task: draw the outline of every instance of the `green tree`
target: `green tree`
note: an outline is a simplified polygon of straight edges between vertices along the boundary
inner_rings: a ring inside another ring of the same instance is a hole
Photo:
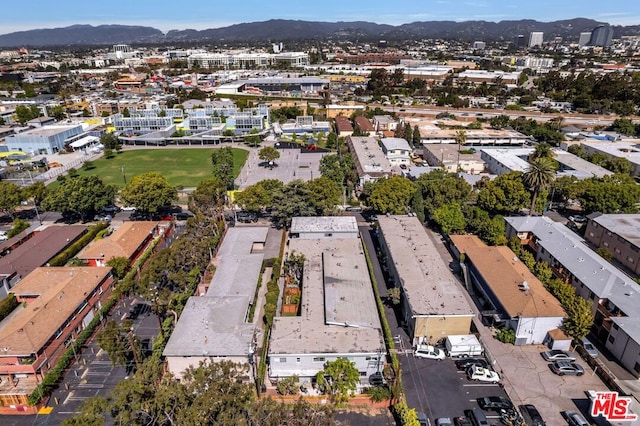
[[[485,183],[483,187],[479,190],[477,203],[479,207],[493,214],[513,214],[526,207],[530,201],[530,195],[522,181],[522,174],[519,172],[510,172],[501,175],[492,181]]]
[[[129,260],[125,257],[119,256],[121,257],[113,257],[106,262],[107,266],[111,267],[113,274],[117,279],[121,279],[125,276],[128,271],[129,267]]]
[[[325,394],[329,395],[332,400],[336,402],[346,402],[355,390],[357,385],[360,381],[360,377],[359,372],[354,363],[346,358],[338,358],[334,361],[327,361],[324,366],[323,370],[317,373],[316,378],[319,389]]]
[[[38,107],[34,105],[29,106],[22,105],[18,105],[15,110],[16,117],[18,122],[23,125],[28,121],[32,119],[40,117],[41,113]]]
[[[457,203],[452,203],[441,206],[433,212],[433,219],[446,235],[454,234],[463,232],[466,226],[466,221],[461,206]]]
[[[335,182],[325,177],[310,180],[307,185],[310,192],[309,195],[311,204],[314,206],[318,215],[330,215],[335,213],[337,204],[341,204],[342,192],[342,188]]]
[[[122,112],[123,117],[127,118],[131,115],[129,110],[128,107],[125,107]]]
[[[25,200],[25,194],[19,186],[12,183],[4,182],[0,182],[0,211],[13,215],[15,207],[19,205],[21,201]]]
[[[421,195],[424,200],[424,205],[428,214],[432,214],[438,208],[443,205],[454,202],[458,203],[462,206],[469,202],[472,192],[472,187],[462,178],[452,173],[448,173],[442,170],[437,170],[421,176],[415,182]]]
[[[223,182],[226,188],[230,189],[234,187],[233,160],[233,150],[229,147],[224,147],[213,151],[211,158],[213,167],[213,177],[218,179]]]
[[[53,116],[56,121],[61,121],[65,119],[67,115],[63,107],[59,106],[57,106],[52,108],[51,109],[50,113],[52,117]]]
[[[15,218],[13,222],[12,227],[7,233],[7,238],[11,238],[16,235],[29,228],[31,224],[27,221],[19,218]]]
[[[235,201],[244,211],[260,212],[265,208],[271,206],[274,194],[265,190],[263,186],[258,183],[257,184],[249,186],[243,190],[236,193],[235,196]]]
[[[133,357],[133,353],[130,341],[133,339],[129,335],[132,322],[128,320],[124,321],[121,325],[114,320],[109,320],[106,324],[102,331],[97,334],[96,339],[97,345],[108,354],[113,365],[126,365]]]
[[[102,397],[91,397],[83,402],[80,407],[80,413],[72,417],[67,418],[62,422],[62,426],[101,426],[105,425],[105,414],[108,405],[106,399]]]
[[[536,157],[530,160],[529,167],[522,177],[524,183],[528,188],[532,190],[532,196],[529,215],[532,215],[536,207],[536,200],[541,190],[547,189],[552,183],[555,177],[556,166],[550,157],[545,156],[543,157]]]
[[[563,324],[563,329],[567,334],[577,340],[584,338],[589,332],[593,323],[593,316],[591,306],[591,302],[579,296],[575,296],[572,301],[572,302],[565,306],[568,315]]]
[[[212,178],[200,182],[194,191],[190,194],[189,201],[189,207],[191,211],[200,213],[207,216],[212,217],[219,215],[223,207],[226,195],[226,185],[219,178]]]
[[[421,147],[421,137],[420,130],[418,125],[417,125],[415,126],[414,126],[412,138],[412,142],[415,147]]]
[[[40,205],[42,201],[47,195],[49,191],[46,185],[41,181],[37,181],[39,182],[35,182],[23,189],[24,196],[33,200],[34,204],[38,206]]]
[[[100,139],[100,144],[102,144],[103,145],[105,149],[116,150],[117,146],[121,144],[120,143],[117,136],[113,133],[109,132],[105,132],[101,134]]]
[[[307,184],[301,180],[294,180],[285,185],[282,190],[273,195],[273,206],[274,210],[272,214],[275,221],[281,225],[285,226],[289,224],[292,217],[299,216],[315,216],[316,210],[310,201],[310,191]]]
[[[536,146],[533,153],[529,156],[529,160],[531,160],[539,158],[552,158],[554,154],[553,153],[549,144],[544,143],[540,143],[536,145]]]
[[[638,203],[640,203],[640,188],[629,175],[616,174],[612,176],[606,176],[602,178],[592,178],[579,181],[571,181],[564,190],[569,195],[573,195],[579,200],[584,212],[588,214],[595,212],[608,213],[634,213],[638,211]]]
[[[245,141],[249,146],[253,147],[257,147],[262,141],[262,139],[260,138],[258,130],[254,128],[250,133],[249,135],[245,137]]]
[[[405,123],[403,136],[406,141],[410,143],[412,143],[411,142],[413,138],[413,131],[411,126],[409,123]]]
[[[320,161],[319,170],[322,176],[327,178],[340,185],[343,185],[345,177],[344,175],[344,171],[341,164],[340,157],[336,154],[332,154],[323,156]]]
[[[116,187],[104,184],[100,178],[96,176],[80,176],[73,178],[68,178],[61,182],[60,186],[50,191],[43,201],[42,205],[45,210],[52,211],[57,211],[63,213],[76,213],[80,215],[83,221],[87,220],[103,207],[109,204],[112,204],[116,193]]]
[[[133,177],[121,191],[120,198],[125,205],[134,206],[140,211],[148,213],[153,213],[157,212],[159,207],[170,205],[173,201],[177,200],[177,191],[175,187],[169,185],[165,177],[159,173],[155,172],[147,172]]]
[[[387,179],[383,179],[377,182],[372,191],[368,201],[373,209],[379,213],[399,214],[403,214],[407,212],[408,205],[416,191],[416,186],[409,180],[405,178],[396,176]]]
[[[461,169],[460,164],[460,154],[462,147],[466,142],[467,140],[467,135],[465,130],[460,130],[456,132],[455,139],[457,146],[457,155],[456,170],[458,173]]]
[[[258,155],[259,159],[263,161],[268,163],[269,167],[273,167],[276,159],[280,158],[280,152],[275,148],[270,146],[266,146],[259,151]]]

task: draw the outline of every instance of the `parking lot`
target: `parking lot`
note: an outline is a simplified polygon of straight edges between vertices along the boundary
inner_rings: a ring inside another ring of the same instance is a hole
[[[298,179],[306,181],[320,177],[319,165],[323,154],[319,153],[301,153],[299,149],[279,149],[280,158],[275,161],[276,166],[272,168],[260,165],[261,161],[258,157],[257,150],[253,149],[250,154],[244,166],[235,182],[241,190],[265,179],[277,179],[285,183]]]

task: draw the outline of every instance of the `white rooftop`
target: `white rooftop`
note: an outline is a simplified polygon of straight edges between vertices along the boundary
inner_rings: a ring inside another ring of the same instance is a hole
[[[411,151],[411,148],[409,144],[405,139],[401,138],[397,138],[381,138],[381,142],[383,146],[386,151],[397,150],[402,150]]]
[[[407,216],[380,216],[378,218],[379,229],[382,234],[391,254],[391,259],[397,271],[412,311],[413,315],[453,315],[472,316],[473,312],[463,293],[462,289],[449,267],[439,253],[437,248],[417,217]]]
[[[363,173],[391,173],[392,169],[392,165],[387,158],[378,142],[378,140],[372,137],[351,137],[352,144],[356,160],[362,168]]]
[[[350,239],[290,239],[289,249],[305,254],[306,259],[304,264],[300,316],[294,317],[275,317],[273,324],[269,350],[269,354],[324,354],[375,353],[384,346],[380,322],[362,246],[359,238]]]
[[[604,228],[621,237],[638,247],[640,247],[640,214],[603,214],[595,215],[595,214],[588,217]]]
[[[291,224],[290,233],[323,233],[358,232],[357,222],[355,216],[324,216],[320,217],[293,217]]]

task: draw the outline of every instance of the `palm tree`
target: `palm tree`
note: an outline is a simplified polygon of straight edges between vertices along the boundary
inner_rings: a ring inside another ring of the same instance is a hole
[[[542,157],[552,158],[554,155],[550,145],[545,143],[540,143],[536,145],[534,152],[530,154],[529,159],[532,160],[538,158],[544,158]]]
[[[531,205],[529,211],[530,216],[535,210],[536,200],[540,191],[548,187],[553,181],[555,177],[556,165],[552,158],[548,157],[540,157],[530,160],[528,171],[527,169],[523,176],[523,183],[533,192]]]
[[[458,145],[457,158],[456,169],[456,173],[459,173],[460,167],[460,156],[461,146],[465,144],[467,139],[467,135],[465,130],[460,130],[456,133],[455,138],[456,144]]]

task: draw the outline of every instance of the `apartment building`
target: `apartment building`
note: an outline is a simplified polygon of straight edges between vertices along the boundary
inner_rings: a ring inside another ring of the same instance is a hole
[[[587,241],[598,248],[606,249],[614,259],[636,277],[640,276],[640,214],[607,214],[595,213],[587,217],[587,223],[584,236]]]

